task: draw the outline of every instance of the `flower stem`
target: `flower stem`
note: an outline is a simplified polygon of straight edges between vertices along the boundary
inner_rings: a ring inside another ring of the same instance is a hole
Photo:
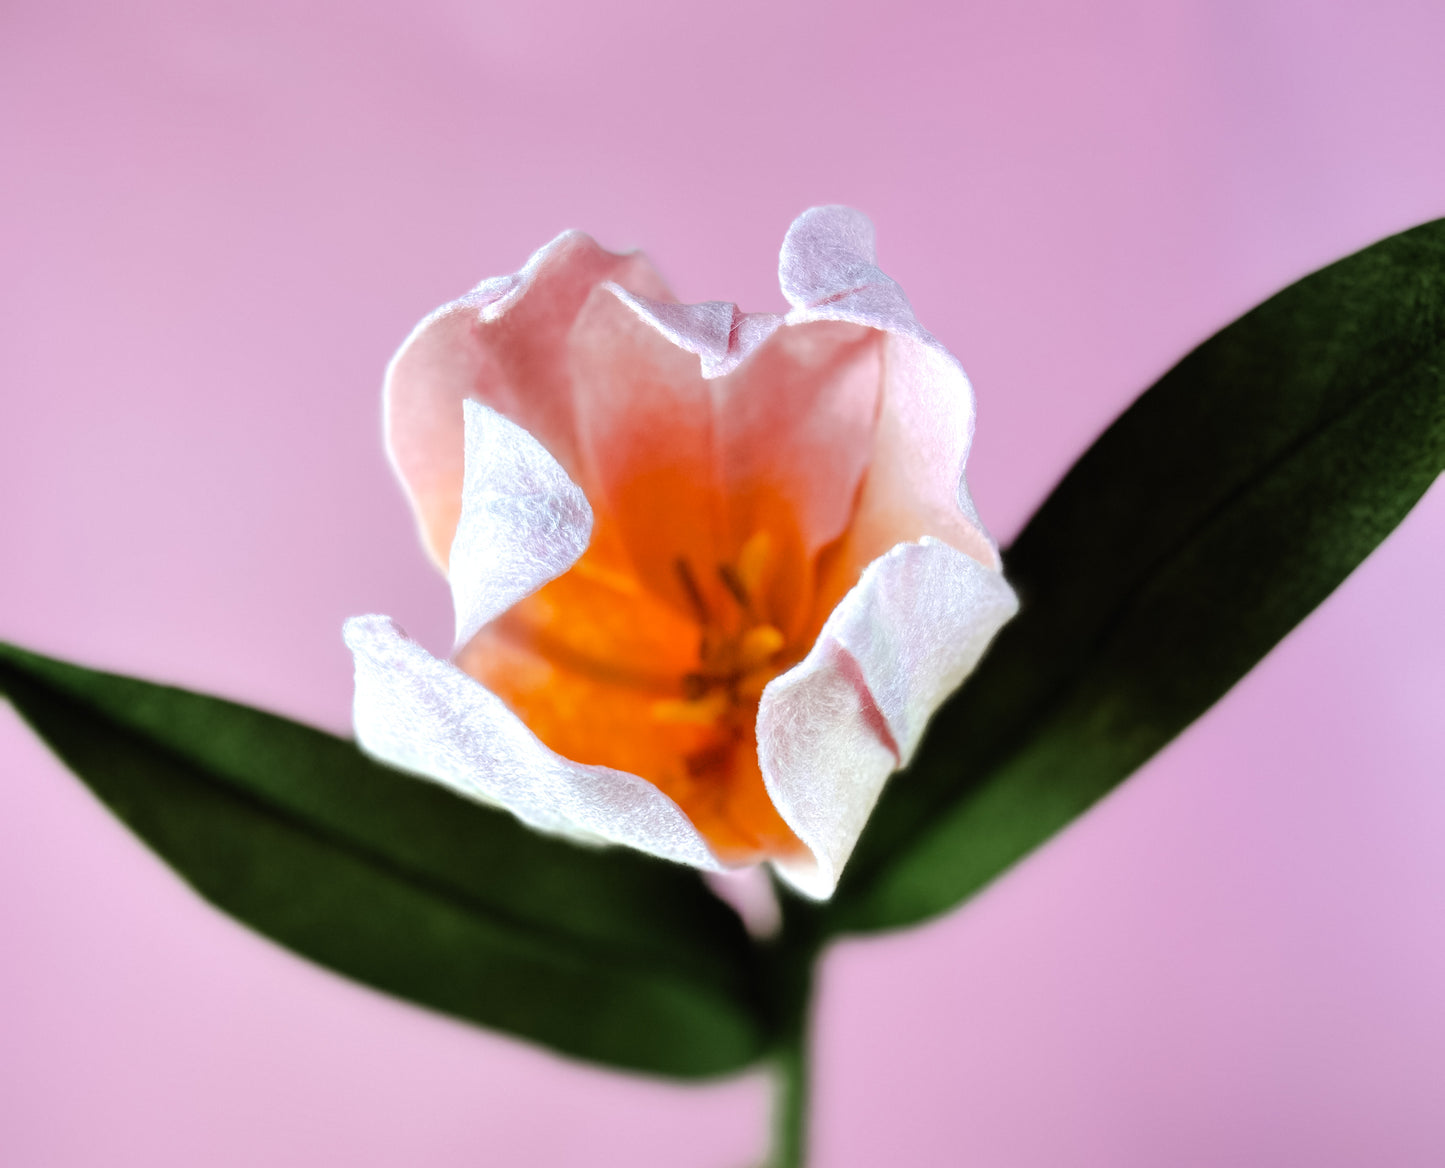
[[[799,1025],[780,1046],[775,1056],[774,1067],[775,1090],[773,1108],[773,1151],[767,1168],[804,1168],[806,1157],[809,1076],[806,1025]]]
[[[786,892],[779,898],[784,922],[779,935],[769,948],[768,961],[777,1028],[772,1064],[774,1078],[773,1145],[767,1168],[805,1168],[809,1104],[809,1027],[814,968],[823,940],[815,912]]]

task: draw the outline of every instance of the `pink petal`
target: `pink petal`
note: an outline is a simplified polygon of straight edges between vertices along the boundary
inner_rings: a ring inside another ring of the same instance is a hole
[[[758,528],[796,523],[809,561],[845,532],[853,518],[861,484],[866,481],[876,437],[883,372],[883,339],[874,331],[846,323],[816,322],[786,326],[777,332],[720,385],[722,401],[718,416],[719,443],[725,454],[725,487],[730,496],[735,537],[742,539]]]
[[[918,324],[900,288],[876,268],[871,224],[847,208],[825,207],[801,215],[783,243],[779,277],[793,309],[784,320],[718,303],[678,305],[639,258],[614,256],[573,232],[544,247],[517,276],[488,282],[419,325],[387,374],[389,444],[435,556],[452,559],[459,646],[525,595],[567,569],[587,547],[594,507],[598,522],[591,553],[601,571],[629,570],[687,612],[677,568],[681,556],[702,575],[731,559],[755,530],[786,530],[795,595],[820,597],[817,638],[804,660],[766,686],[757,720],[758,758],[767,794],[809,853],[773,859],[779,873],[810,897],[830,895],[889,774],[909,760],[933,711],[970,671],[1017,601],[998,571],[998,553],[974,512],[962,475],[974,424],[971,388],[956,360]],[[384,617],[349,621],[346,636],[357,658],[357,732],[367,750],[550,830],[621,843],[712,870],[719,862],[679,807],[652,784],[623,771],[571,762],[545,747],[495,693],[411,643]],[[816,560],[831,573],[815,590],[811,577]]]
[[[848,523],[872,447],[881,379],[879,333],[856,326],[829,322],[778,329],[778,317],[742,314],[729,304],[681,305],[654,301],[614,288],[597,290],[579,316],[570,341],[584,481],[591,500],[615,522],[635,568],[652,587],[685,603],[677,587],[676,562],[680,556],[707,575],[760,529],[784,533],[796,546],[796,596],[801,600],[812,589],[804,578],[818,549],[839,537]]]
[[[762,865],[750,865],[726,871],[705,873],[704,878],[710,889],[736,912],[750,935],[756,939],[766,941],[776,937],[782,927],[782,912],[776,887]]]
[[[471,398],[491,406],[534,435],[575,476],[575,450],[571,383],[566,370],[565,337],[594,286],[608,280],[660,300],[669,297],[665,286],[642,255],[617,255],[604,250],[585,234],[567,231],[535,253],[517,274],[487,280],[463,297],[440,308],[420,323],[395,356],[386,373],[384,410],[388,451],[417,515],[425,545],[436,562],[445,568],[460,510],[464,466],[462,401]]]
[[[575,763],[552,752],[497,697],[453,665],[432,656],[410,639],[386,616],[365,616],[348,619],[343,635],[354,656],[356,675],[354,719],[358,740],[367,752],[397,767],[438,782],[467,797],[505,808],[534,828],[586,841],[623,844],[667,859],[710,870],[721,868],[702,838],[678,806],[647,781],[625,772]]]
[[[945,543],[929,538],[899,545],[869,565],[828,618],[816,643],[803,661],[774,680],[764,689],[757,724],[759,757],[767,790],[780,814],[812,854],[812,862],[773,861],[782,876],[807,895],[821,899],[830,895],[888,776],[911,759],[932,713],[972,670],[997,631],[1017,611],[1017,599],[1000,574]]]
[[[568,340],[569,371],[575,386],[576,433],[580,456],[580,480],[609,534],[615,530],[635,571],[648,586],[688,612],[688,596],[678,581],[677,561],[688,561],[696,572],[707,575],[718,558],[726,523],[715,473],[712,390],[700,375],[698,357],[677,345],[605,287],[598,287],[580,311]]]
[[[720,377],[732,371],[783,324],[782,316],[768,313],[743,313],[735,305],[725,302],[687,304],[653,301],[613,284],[608,287],[623,303],[675,345],[700,357],[701,376],[707,379]]]
[[[897,542],[933,534],[993,568],[1000,566],[996,547],[980,523],[965,483],[964,468],[973,433],[974,407],[971,386],[958,361],[918,323],[900,287],[877,268],[873,228],[867,217],[849,207],[832,206],[809,209],[790,226],[781,251],[779,271],[782,290],[793,307],[787,322],[837,320],[864,325],[887,333],[883,393],[872,463],[853,524],[842,580]]]

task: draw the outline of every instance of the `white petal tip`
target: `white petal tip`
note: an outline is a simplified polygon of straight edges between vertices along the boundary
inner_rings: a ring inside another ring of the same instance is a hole
[[[783,323],[781,316],[767,313],[743,313],[734,304],[719,301],[691,304],[657,301],[631,292],[611,282],[606,288],[641,319],[677,346],[698,356],[703,379],[716,379],[732,372]]]

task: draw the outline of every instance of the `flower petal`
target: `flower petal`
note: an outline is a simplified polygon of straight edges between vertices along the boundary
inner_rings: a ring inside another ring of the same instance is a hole
[[[759,757],[767,790],[781,815],[812,855],[811,862],[785,858],[773,862],[781,875],[806,895],[821,899],[830,895],[889,774],[909,761],[934,710],[973,668],[998,630],[1017,610],[1017,599],[1000,574],[942,541],[928,538],[898,545],[872,563],[829,616],[814,647],[802,662],[770,683],[763,692],[757,725]]]
[[[720,444],[726,453],[725,468],[732,526],[739,539],[756,530],[777,530],[795,524],[807,559],[808,580],[801,583],[808,611],[814,608],[812,576],[818,554],[844,534],[853,519],[862,483],[866,483],[878,423],[883,367],[883,335],[857,325],[821,321],[783,327],[721,384],[725,399],[719,415]]]
[[[570,230],[537,251],[517,274],[486,280],[463,297],[439,308],[416,327],[391,362],[386,374],[384,410],[388,453],[415,509],[426,547],[436,562],[445,568],[459,515],[464,469],[462,401],[470,397],[490,405],[531,433],[576,477],[571,381],[566,371],[565,338],[592,289],[606,280],[663,301],[669,296],[665,286],[641,254],[619,255],[606,251],[584,234]]]
[[[866,216],[848,207],[828,206],[806,210],[789,229],[780,255],[779,276],[784,295],[794,307],[787,322],[834,320],[864,325],[888,333],[883,393],[873,460],[850,535],[850,548],[840,564],[843,588],[860,567],[899,541],[935,535],[994,569],[1000,565],[997,549],[980,522],[966,486],[964,469],[974,429],[974,405],[971,387],[958,361],[918,322],[902,289],[877,268],[873,228]]]
[[[613,534],[641,582],[683,612],[691,612],[689,596],[679,579],[677,564],[686,561],[699,578],[707,577],[723,553],[723,497],[717,489],[713,436],[714,412],[710,384],[701,378],[697,357],[671,341],[604,287],[597,288],[579,313],[568,340],[569,370],[575,385],[576,431],[581,463],[580,477],[610,544]]]
[[[464,414],[465,466],[461,513],[449,558],[458,648],[466,643],[487,623],[541,586],[567,570],[586,550],[592,527],[592,513],[584,494],[535,437],[491,408],[469,400],[461,404]]]
[[[769,313],[743,313],[733,304],[725,302],[708,302],[697,304],[662,302],[635,295],[618,285],[612,283],[609,288],[619,300],[674,344],[700,357],[701,375],[706,379],[721,377],[733,370],[782,325],[783,317]]]
[[[558,237],[514,276],[487,282],[420,324],[387,371],[388,444],[436,559],[451,565],[461,667],[431,657],[383,617],[355,618],[346,629],[357,663],[357,736],[369,751],[554,832],[624,844],[711,870],[761,854],[807,896],[830,895],[889,774],[909,761],[934,710],[969,672],[1018,602],[1000,574],[997,550],[976,516],[963,475],[973,427],[973,392],[959,364],[917,321],[899,286],[877,269],[871,223],[846,207],[809,210],[790,227],[779,262],[789,315],[745,314],[729,303],[676,304],[642,258],[611,255],[577,232]],[[688,626],[718,627],[749,619],[805,658],[764,688],[756,722],[757,746],[737,791],[705,790],[696,743],[660,741],[654,721],[675,736],[703,731],[657,711],[680,704],[654,674],[685,671],[695,651]],[[647,593],[663,610],[651,651],[621,615]],[[592,738],[617,731],[669,756],[593,750]],[[586,596],[582,625],[570,601]]]
[[[458,666],[501,699],[547,747],[577,763],[604,767],[642,777],[676,803],[709,844],[712,854],[725,864],[752,863],[783,850],[797,850],[797,843],[774,809],[759,772],[751,739],[727,744],[733,755],[728,764],[696,772],[687,760],[705,757],[723,745],[713,725],[657,717],[658,703],[677,704],[676,680],[662,688],[649,688],[646,678],[592,670],[590,662],[564,659],[554,652],[539,654],[534,645],[508,634],[505,620],[487,627],[456,660]]]
[[[779,260],[779,282],[785,298],[795,307],[788,315],[788,321],[811,319],[848,320],[870,327],[933,340],[917,322],[902,288],[876,266],[876,235],[871,221],[863,213],[843,205],[812,207],[795,220],[786,233]]]
[[[686,606],[676,573],[679,558],[691,564],[706,591],[715,565],[731,562],[756,532],[767,531],[786,570],[775,578],[790,581],[791,602],[774,605],[779,623],[787,623],[781,610],[802,611],[811,595],[812,559],[823,546],[837,539],[848,525],[872,449],[881,377],[881,333],[855,325],[824,321],[778,329],[776,316],[740,314],[731,304],[665,305],[612,287],[599,288],[579,315],[570,340],[583,480],[601,526],[616,532],[638,574],[655,590]]]
[[[674,802],[645,780],[624,772],[571,762],[548,749],[497,697],[453,665],[430,655],[383,615],[348,619],[343,635],[354,656],[356,675],[354,721],[359,743],[369,753],[397,767],[438,782],[467,797],[506,808],[530,826],[586,841],[623,844],[668,859],[713,871],[721,867],[696,829]]]

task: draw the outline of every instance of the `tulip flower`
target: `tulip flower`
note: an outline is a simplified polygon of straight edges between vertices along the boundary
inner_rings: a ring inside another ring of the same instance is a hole
[[[576,231],[558,236],[514,275],[490,280],[424,319],[393,359],[384,388],[387,446],[431,554],[449,577],[457,621],[453,659],[437,659],[383,616],[355,617],[345,627],[356,665],[355,725],[360,745],[378,758],[511,812],[534,827],[718,871],[767,861],[795,889],[820,900],[830,895],[887,778],[911,759],[932,713],[972,669],[1017,604],[963,480],[974,420],[971,386],[955,358],[918,324],[899,286],[877,269],[870,221],[846,207],[808,210],[787,231],[779,266],[787,314],[743,313],[729,303],[678,304],[641,254],[614,255]]]

